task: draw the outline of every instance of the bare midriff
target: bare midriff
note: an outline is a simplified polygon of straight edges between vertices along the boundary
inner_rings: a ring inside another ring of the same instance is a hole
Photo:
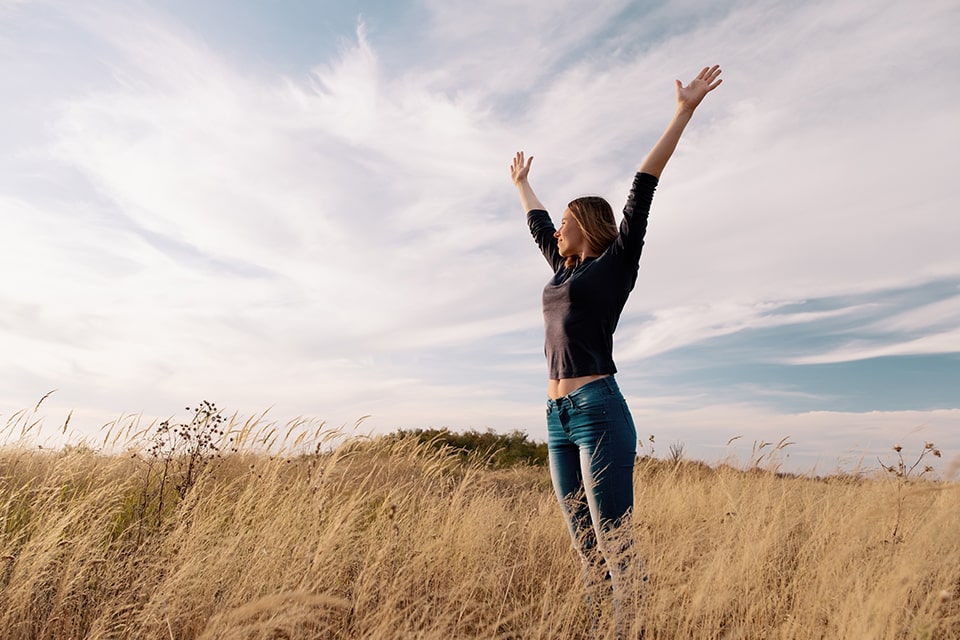
[[[591,375],[572,378],[558,379],[550,379],[548,385],[548,398],[555,400],[565,396],[588,383],[609,376],[609,374],[603,374],[599,375]]]

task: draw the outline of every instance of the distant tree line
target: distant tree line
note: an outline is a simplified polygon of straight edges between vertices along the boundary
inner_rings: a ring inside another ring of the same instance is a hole
[[[429,445],[438,449],[447,448],[465,461],[470,460],[484,461],[489,466],[495,468],[504,468],[522,464],[546,466],[548,456],[546,443],[531,441],[522,430],[514,430],[508,433],[498,433],[490,429],[484,432],[473,430],[462,432],[455,432],[444,429],[428,429],[398,430],[387,437],[398,439],[415,438],[421,443]]]

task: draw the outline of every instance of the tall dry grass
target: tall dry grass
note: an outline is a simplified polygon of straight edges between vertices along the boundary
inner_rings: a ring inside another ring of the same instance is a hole
[[[132,450],[105,456],[86,446],[43,452],[18,440],[0,451],[0,637],[9,639],[126,638],[174,639],[443,638],[586,638],[591,623],[581,594],[580,569],[554,501],[547,470],[530,466],[496,471],[411,441],[352,439],[331,451],[307,453],[257,453],[250,424],[228,427],[227,433],[247,432],[236,451],[214,453],[182,498],[171,483],[161,507],[156,461],[147,456],[150,432],[123,433]],[[684,462],[645,460],[637,468],[635,536],[651,579],[644,609],[636,611],[651,638],[843,639],[960,638],[960,486],[954,483],[914,480],[899,487],[891,477],[814,479]],[[611,637],[609,619],[602,620],[601,637]]]

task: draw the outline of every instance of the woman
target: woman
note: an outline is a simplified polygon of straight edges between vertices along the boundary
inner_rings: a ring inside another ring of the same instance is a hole
[[[608,577],[613,591],[618,634],[631,614],[626,608],[632,599],[633,581],[629,579],[631,536],[628,521],[633,508],[633,470],[636,453],[636,432],[630,413],[613,375],[617,372],[612,356],[613,334],[625,303],[636,281],[650,203],[660,176],[693,113],[705,96],[721,84],[719,66],[705,68],[687,87],[676,81],[677,109],[666,130],[639,167],[618,228],[609,204],[600,197],[583,197],[569,203],[557,230],[527,181],[533,157],[525,160],[523,152],[517,152],[511,167],[511,177],[518,191],[533,236],[555,274],[544,289],[545,349],[549,372],[547,413],[549,458],[553,485],[576,548],[583,562],[589,602],[597,603],[596,591]]]

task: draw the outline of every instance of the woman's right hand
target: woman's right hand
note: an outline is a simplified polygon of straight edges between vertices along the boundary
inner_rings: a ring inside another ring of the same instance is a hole
[[[531,155],[525,162],[524,152],[520,151],[516,153],[511,166],[511,177],[514,184],[519,186],[521,183],[526,182],[533,158]]]
[[[517,188],[524,211],[528,212],[535,209],[544,209],[543,205],[537,197],[534,192],[528,181],[528,176],[533,158],[533,155],[526,159],[524,153],[521,151],[516,153],[511,166],[511,177],[513,182]]]

